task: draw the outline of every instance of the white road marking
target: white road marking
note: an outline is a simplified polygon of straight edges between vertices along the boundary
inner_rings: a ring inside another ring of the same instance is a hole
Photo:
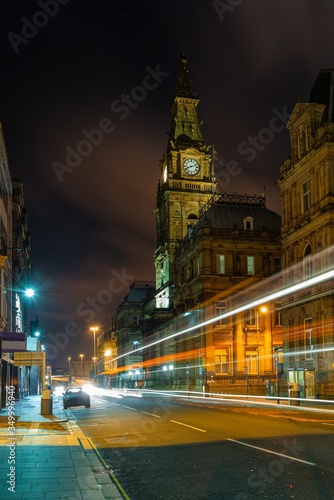
[[[272,454],[280,456],[296,461],[310,465],[316,466],[316,463],[311,462],[300,459],[287,455],[270,450],[260,447],[255,446],[253,445],[229,438],[227,438],[227,440],[252,448]]]
[[[143,411],[140,412],[157,418],[161,418],[161,416],[147,412]]]
[[[334,423],[326,423],[322,422],[323,426],[324,425],[334,426]]]
[[[171,422],[191,428],[198,431],[206,433],[208,431],[201,429],[197,428],[181,422],[173,420],[171,420]]]

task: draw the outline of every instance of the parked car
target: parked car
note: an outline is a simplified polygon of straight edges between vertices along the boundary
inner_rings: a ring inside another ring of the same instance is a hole
[[[71,387],[66,390],[63,396],[63,405],[64,409],[66,409],[70,406],[84,406],[87,408],[91,407],[90,406],[90,395],[86,392],[80,387]]]

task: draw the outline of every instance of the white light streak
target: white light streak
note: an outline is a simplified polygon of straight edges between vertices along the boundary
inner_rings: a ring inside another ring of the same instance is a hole
[[[152,342],[146,345],[118,356],[109,361],[110,363],[129,355],[129,354],[143,350],[184,334],[189,333],[218,321],[235,315],[246,310],[257,307],[265,303],[270,302],[301,290],[329,280],[334,278],[334,270],[330,270],[317,276],[280,290],[247,303],[244,305],[232,310],[204,321],[192,326],[176,332],[158,340]],[[296,355],[295,351],[294,353],[290,355]],[[329,348],[329,350],[333,350],[333,348]]]

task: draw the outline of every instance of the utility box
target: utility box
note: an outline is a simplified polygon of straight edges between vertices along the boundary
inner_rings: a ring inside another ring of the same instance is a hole
[[[42,391],[41,406],[41,414],[44,415],[52,415],[53,406],[52,395],[52,391],[50,390],[44,390],[46,391]]]
[[[300,404],[300,384],[293,382],[291,383],[290,381],[289,388],[289,404],[295,406],[299,406]],[[299,399],[294,399],[297,398]]]

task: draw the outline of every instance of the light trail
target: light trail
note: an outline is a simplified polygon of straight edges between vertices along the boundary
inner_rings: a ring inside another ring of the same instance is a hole
[[[151,347],[181,335],[189,333],[223,319],[228,318],[246,310],[257,307],[266,302],[270,302],[301,290],[329,280],[334,278],[334,270],[330,270],[315,277],[306,280],[294,285],[291,285],[283,289],[247,303],[244,305],[237,308],[194,325],[179,331],[172,333],[161,339],[152,342],[146,345],[127,352],[116,357],[108,362],[112,363],[133,353],[137,353]]]

